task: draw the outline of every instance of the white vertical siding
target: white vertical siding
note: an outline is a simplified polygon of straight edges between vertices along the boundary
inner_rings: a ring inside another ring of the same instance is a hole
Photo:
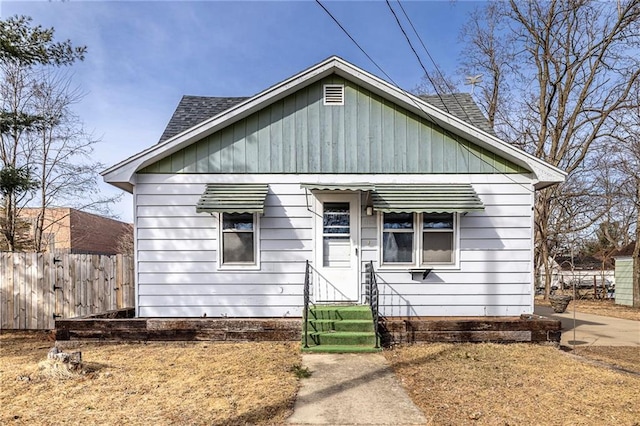
[[[435,269],[424,281],[420,274],[411,275],[406,269],[379,269],[377,216],[364,215],[367,198],[363,194],[360,251],[363,272],[365,262],[373,261],[378,274],[382,315],[391,316],[511,316],[532,312],[532,187],[527,177],[516,175],[186,175],[145,175],[137,175],[136,198],[138,297],[138,314],[143,317],[154,316],[301,316],[305,260],[313,261],[314,236],[312,214],[307,207],[312,201],[300,187],[300,182],[323,182],[340,183],[359,182],[410,183],[471,182],[486,207],[484,212],[470,213],[460,218],[460,269]],[[195,214],[195,205],[204,189],[204,184],[210,182],[258,182],[270,184],[264,214],[260,220],[260,270],[217,270],[217,220],[209,214]]]

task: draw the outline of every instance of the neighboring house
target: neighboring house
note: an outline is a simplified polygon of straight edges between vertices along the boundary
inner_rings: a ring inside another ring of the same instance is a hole
[[[183,97],[159,143],[102,172],[105,181],[134,194],[138,317],[301,317],[306,260],[313,266],[313,301],[364,303],[367,297],[365,266],[373,262],[380,291],[380,312],[386,316],[516,316],[533,313],[533,207],[535,191],[563,181],[567,174],[497,138],[469,95],[417,98],[339,58],[332,57],[250,98]]]
[[[594,280],[599,287],[604,282],[606,286],[614,283],[614,268],[613,259],[609,258],[604,261],[600,258],[594,256],[578,254],[572,258],[571,256],[558,256],[555,260],[558,266],[557,281],[557,286],[568,288],[575,280],[576,284],[588,287],[593,286]]]
[[[47,252],[81,254],[115,254],[120,252],[119,244],[122,239],[126,239],[125,234],[133,232],[131,224],[126,223],[105,217],[71,208],[47,208],[44,215],[43,240],[43,251]],[[34,225],[42,210],[35,208],[23,208],[20,217],[31,224],[31,232],[33,236]]]

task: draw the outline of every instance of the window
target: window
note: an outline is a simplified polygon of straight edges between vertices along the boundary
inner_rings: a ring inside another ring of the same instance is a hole
[[[256,236],[257,220],[257,215],[252,213],[221,213],[221,261],[222,265],[256,265],[257,251],[257,240]]]
[[[412,213],[383,213],[383,263],[401,263],[414,264],[414,219]]]
[[[454,216],[452,213],[436,214],[430,214],[422,213],[422,264],[450,264],[454,263]]]
[[[382,264],[389,266],[423,266],[428,267],[437,265],[446,266],[452,266],[456,264],[457,234],[456,230],[457,222],[457,214],[451,213],[382,213]]]

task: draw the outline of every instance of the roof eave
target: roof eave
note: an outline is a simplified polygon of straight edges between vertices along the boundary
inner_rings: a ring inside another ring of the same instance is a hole
[[[533,172],[538,182],[536,189],[564,181],[567,174],[543,161],[526,153],[466,122],[433,106],[428,103],[353,65],[336,56],[333,56],[281,82],[213,117],[161,143],[152,146],[102,172],[105,181],[128,191],[129,186],[133,186],[134,176],[137,171],[228,125],[244,118],[267,104],[283,98],[302,87],[313,83],[335,72],[346,79],[357,79],[358,83],[377,95],[401,104],[408,110],[490,151],[505,157],[511,161]]]

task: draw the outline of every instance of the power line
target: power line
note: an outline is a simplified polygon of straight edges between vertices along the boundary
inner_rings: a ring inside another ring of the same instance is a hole
[[[373,59],[337,19],[321,2],[320,0],[315,0],[318,5],[324,10],[339,27],[370,61],[381,71],[388,80],[390,82],[399,90],[409,96],[409,99],[413,102],[416,107],[426,115],[436,124],[438,124],[438,120],[426,111],[425,111],[421,105],[417,103],[411,94],[407,92],[397,84],[389,74],[384,71],[381,66],[376,63]],[[444,101],[441,98],[441,100],[444,105]]]
[[[420,42],[422,46],[435,68],[440,77],[451,93],[454,93],[453,89],[440,70],[436,62],[433,58],[425,44],[416,29],[403,6],[400,0],[396,0],[401,9],[405,17],[409,23],[414,33]]]
[[[407,96],[415,106],[429,118],[434,124],[439,125],[446,133],[446,130],[440,125],[438,120],[427,111],[415,100],[413,95],[402,88],[391,78],[391,76],[383,70],[364,49],[350,34],[331,13],[319,0],[315,0],[316,2],[329,16],[370,61],[379,69],[396,88]],[[521,183],[512,178],[506,173],[499,170],[494,164],[490,166],[497,172],[513,182],[531,192],[531,190]],[[467,148],[467,152],[471,155],[481,160],[483,159],[478,155],[474,153],[471,149]],[[474,125],[462,106],[460,107],[467,117],[469,124]],[[441,101],[446,109],[446,105],[439,95]],[[453,97],[456,101],[460,105],[454,95]]]
[[[386,4],[394,17],[400,29],[419,63],[428,80],[430,81],[435,90],[436,94],[442,103],[447,113],[451,113],[450,112],[444,101],[441,96],[435,83],[429,74],[427,70],[414,47],[410,39],[404,29],[397,15],[391,6],[389,0],[386,0]]]
[[[427,55],[433,64],[436,71],[445,85],[451,93],[454,100],[458,105],[469,122],[472,121],[467,111],[459,101],[454,91],[440,70],[436,62],[430,53],[424,42],[420,36],[400,1],[401,0],[396,0],[402,11],[406,19],[409,23],[414,33],[420,42]],[[387,1],[387,5],[392,12],[399,26],[421,65],[424,71],[425,68],[412,44],[406,34],[398,18],[392,8],[388,0]],[[442,100],[437,88],[434,84],[434,88],[438,97]],[[428,74],[426,74],[430,81],[432,81]]]
[[[381,66],[376,63],[376,62],[364,49],[350,34],[340,23],[334,16],[319,0],[315,0],[316,2],[329,16],[340,28],[359,49],[387,78],[397,86],[397,85],[389,75],[383,70]]]

